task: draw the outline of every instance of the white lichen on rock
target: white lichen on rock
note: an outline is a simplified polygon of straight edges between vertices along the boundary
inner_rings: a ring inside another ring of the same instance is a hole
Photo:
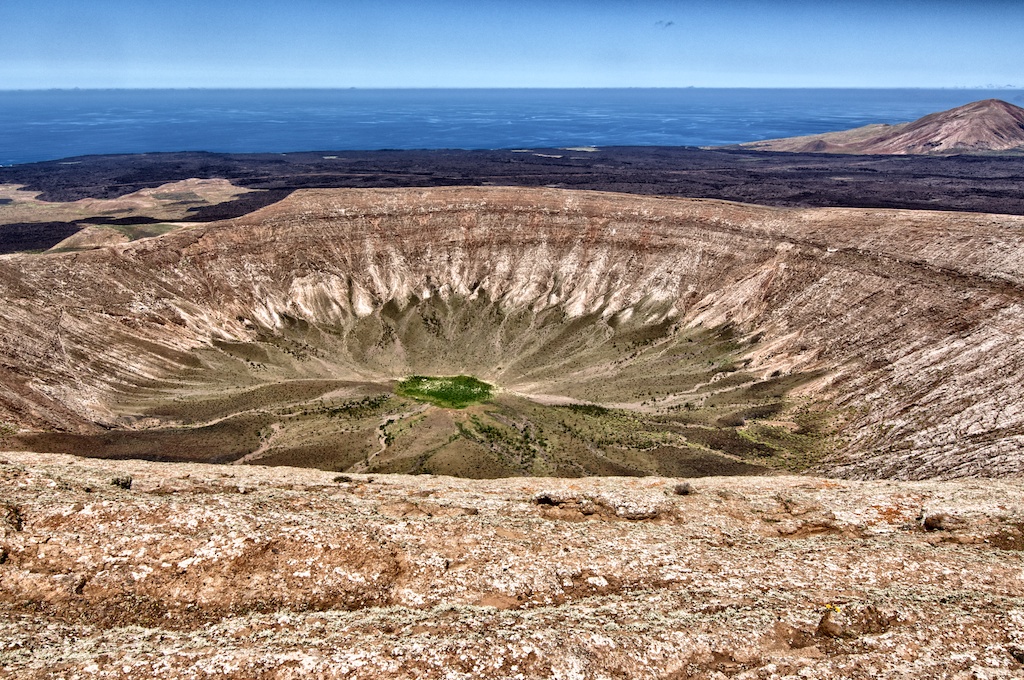
[[[433,476],[350,475],[347,482],[315,470],[89,460],[54,454],[9,453],[0,467],[0,556],[0,672],[17,678],[83,677],[168,678],[188,677],[463,678],[734,676],[742,677],[919,678],[968,676],[1019,677],[1024,639],[1024,482],[988,480],[949,482],[855,482],[796,477],[694,479],[686,496],[674,492],[678,479],[630,478],[468,480]],[[113,476],[132,476],[130,491],[104,483]]]

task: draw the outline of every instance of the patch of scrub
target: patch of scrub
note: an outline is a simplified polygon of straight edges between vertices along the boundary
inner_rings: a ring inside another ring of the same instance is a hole
[[[493,386],[472,376],[461,375],[445,377],[413,376],[400,382],[395,390],[397,394],[445,408],[461,409],[475,403],[485,401],[493,395]]]
[[[109,227],[125,236],[130,240],[137,240],[162,235],[179,228],[182,225],[171,223],[157,223],[155,224],[129,225],[109,225]]]

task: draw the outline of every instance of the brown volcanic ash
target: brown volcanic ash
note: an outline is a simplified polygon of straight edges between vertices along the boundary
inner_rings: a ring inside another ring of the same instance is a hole
[[[931,114],[912,122],[896,125],[876,124],[839,132],[753,142],[741,145],[745,148],[770,151],[825,153],[903,155],[914,154],[970,154],[1015,151],[1024,151],[1024,109],[997,99],[989,99]]]
[[[746,372],[755,382],[777,373],[806,372],[820,377],[791,396],[795,405],[817,404],[844,422],[841,448],[822,469],[840,476],[909,478],[1020,474],[1024,469],[1024,389],[1019,378],[1024,360],[1022,305],[1024,218],[951,213],[839,209],[776,209],[720,202],[549,190],[457,189],[306,191],[245,218],[83,253],[0,257],[1,326],[0,418],[25,428],[87,431],[147,425],[119,407],[126,394],[203,378],[222,347],[295,332],[322,340],[290,368],[291,376],[384,382],[411,373],[473,373],[519,393],[574,396],[602,402],[602,392],[580,396],[580,385],[629,373],[656,389],[670,375],[677,339],[693,328],[733,328]],[[621,326],[651,330],[648,346],[662,361],[649,373],[629,354],[603,364],[592,357]],[[414,332],[402,310],[428,310],[439,333]],[[688,399],[667,389],[662,393],[668,405]],[[280,376],[269,369],[261,379],[270,383]]]

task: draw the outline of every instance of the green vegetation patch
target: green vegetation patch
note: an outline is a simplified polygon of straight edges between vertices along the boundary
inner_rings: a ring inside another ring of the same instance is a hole
[[[493,395],[494,387],[471,376],[460,375],[447,377],[413,376],[400,382],[395,390],[397,394],[445,408],[461,409],[472,404],[487,400]]]
[[[154,224],[126,225],[121,224],[117,225],[105,225],[122,234],[132,241],[161,235],[168,233],[178,228],[178,225],[167,223],[158,223]]]

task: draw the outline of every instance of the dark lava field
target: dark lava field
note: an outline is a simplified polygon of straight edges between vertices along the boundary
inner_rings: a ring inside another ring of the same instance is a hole
[[[66,202],[86,198],[110,198],[188,178],[223,178],[240,187],[260,190],[221,204],[194,208],[188,220],[202,222],[238,217],[280,200],[298,188],[432,187],[437,186],[515,186],[597,190],[650,195],[713,198],[774,206],[803,207],[868,207],[1024,214],[1024,167],[1019,158],[990,156],[917,157],[909,156],[854,156],[700,149],[688,147],[607,147],[594,150],[566,149],[371,151],[331,151],[278,154],[223,154],[195,152],[92,156],[0,168],[0,184],[24,185],[29,191],[41,191],[41,200]],[[79,223],[33,223],[0,225],[0,253],[49,248],[79,229]],[[146,218],[132,217],[124,223],[146,223]]]

